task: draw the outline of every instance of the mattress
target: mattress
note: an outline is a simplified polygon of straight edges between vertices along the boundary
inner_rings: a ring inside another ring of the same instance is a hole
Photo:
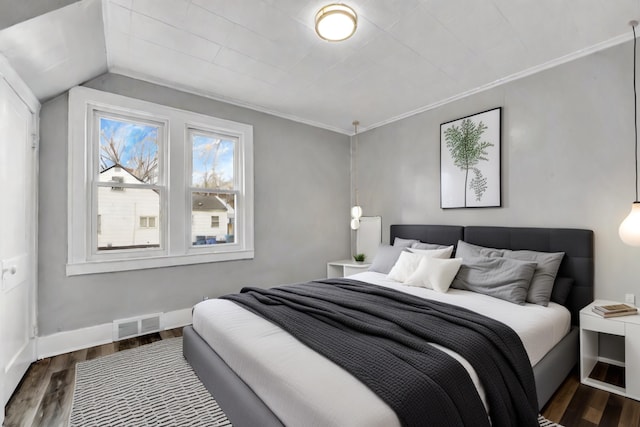
[[[330,426],[399,426],[399,422],[394,412],[376,395],[354,377],[329,360],[305,346],[279,327],[227,300],[215,300],[200,302],[194,309],[193,326],[196,331],[267,405],[285,425]],[[381,273],[365,272],[354,275],[349,278],[392,288],[421,297],[445,302],[464,307],[500,321],[510,326],[521,338],[533,366],[570,330],[570,313],[563,307],[553,303],[546,307],[530,304],[520,306],[484,295],[453,289],[444,294],[421,288],[402,285],[388,279]],[[461,362],[469,372],[481,395],[485,395],[472,367],[459,355],[443,349]]]

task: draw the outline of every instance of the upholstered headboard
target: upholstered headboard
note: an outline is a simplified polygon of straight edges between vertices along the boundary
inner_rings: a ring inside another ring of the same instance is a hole
[[[394,239],[397,237],[407,239],[413,239],[428,243],[444,245],[456,245],[458,240],[464,240],[464,226],[440,225],[391,225],[390,230],[390,242],[393,246]]]
[[[579,310],[593,301],[594,291],[594,260],[593,231],[581,229],[547,228],[503,227],[434,225],[392,225],[390,229],[390,244],[397,237],[408,239],[416,239],[424,242],[448,245],[455,245],[459,239],[469,243],[487,247],[516,250],[531,250],[545,252],[564,252],[565,255],[559,269],[558,277],[572,277],[575,282],[565,304],[572,314],[572,322],[577,325],[579,318]]]

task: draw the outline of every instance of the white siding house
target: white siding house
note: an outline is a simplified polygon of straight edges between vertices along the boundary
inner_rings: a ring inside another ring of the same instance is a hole
[[[98,248],[102,250],[137,247],[158,247],[160,243],[160,195],[154,190],[143,188],[122,188],[115,183],[136,184],[141,182],[125,168],[116,164],[100,173],[100,182],[114,182],[114,187],[98,187],[98,215],[97,222]],[[233,242],[234,208],[214,194],[194,194],[192,205],[192,244],[198,245]]]
[[[159,246],[160,204],[159,194],[155,191],[148,189],[114,187],[98,187],[98,217],[97,221],[98,243],[98,248],[122,248],[146,246]],[[133,185],[141,182],[123,167],[115,165],[100,173],[100,182],[111,181]]]
[[[194,194],[192,205],[192,241],[195,245],[219,243],[229,243],[233,242],[234,210],[231,206],[215,195]]]

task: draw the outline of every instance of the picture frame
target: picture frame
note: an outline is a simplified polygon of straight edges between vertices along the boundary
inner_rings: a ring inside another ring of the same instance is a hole
[[[502,106],[440,124],[440,179],[441,189],[440,200],[442,209],[463,208],[502,207],[501,162],[501,120]]]

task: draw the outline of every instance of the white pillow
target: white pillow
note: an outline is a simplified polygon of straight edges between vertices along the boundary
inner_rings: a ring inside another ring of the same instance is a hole
[[[404,282],[417,268],[421,259],[425,257],[425,255],[404,251],[403,251],[393,267],[390,271],[387,277],[390,279],[400,282]]]
[[[462,258],[445,259],[435,258],[423,257],[414,273],[409,276],[405,282],[405,284],[413,286],[420,286],[444,293],[448,290],[462,263]]]
[[[453,251],[453,245],[439,249],[428,249],[408,248],[407,250],[413,253],[420,254],[433,258],[450,258]]]
[[[421,259],[426,257],[445,258],[449,258],[453,249],[453,245],[444,249],[430,250],[408,249],[402,252],[387,277],[390,279],[401,282],[405,282],[412,273],[417,269]]]

